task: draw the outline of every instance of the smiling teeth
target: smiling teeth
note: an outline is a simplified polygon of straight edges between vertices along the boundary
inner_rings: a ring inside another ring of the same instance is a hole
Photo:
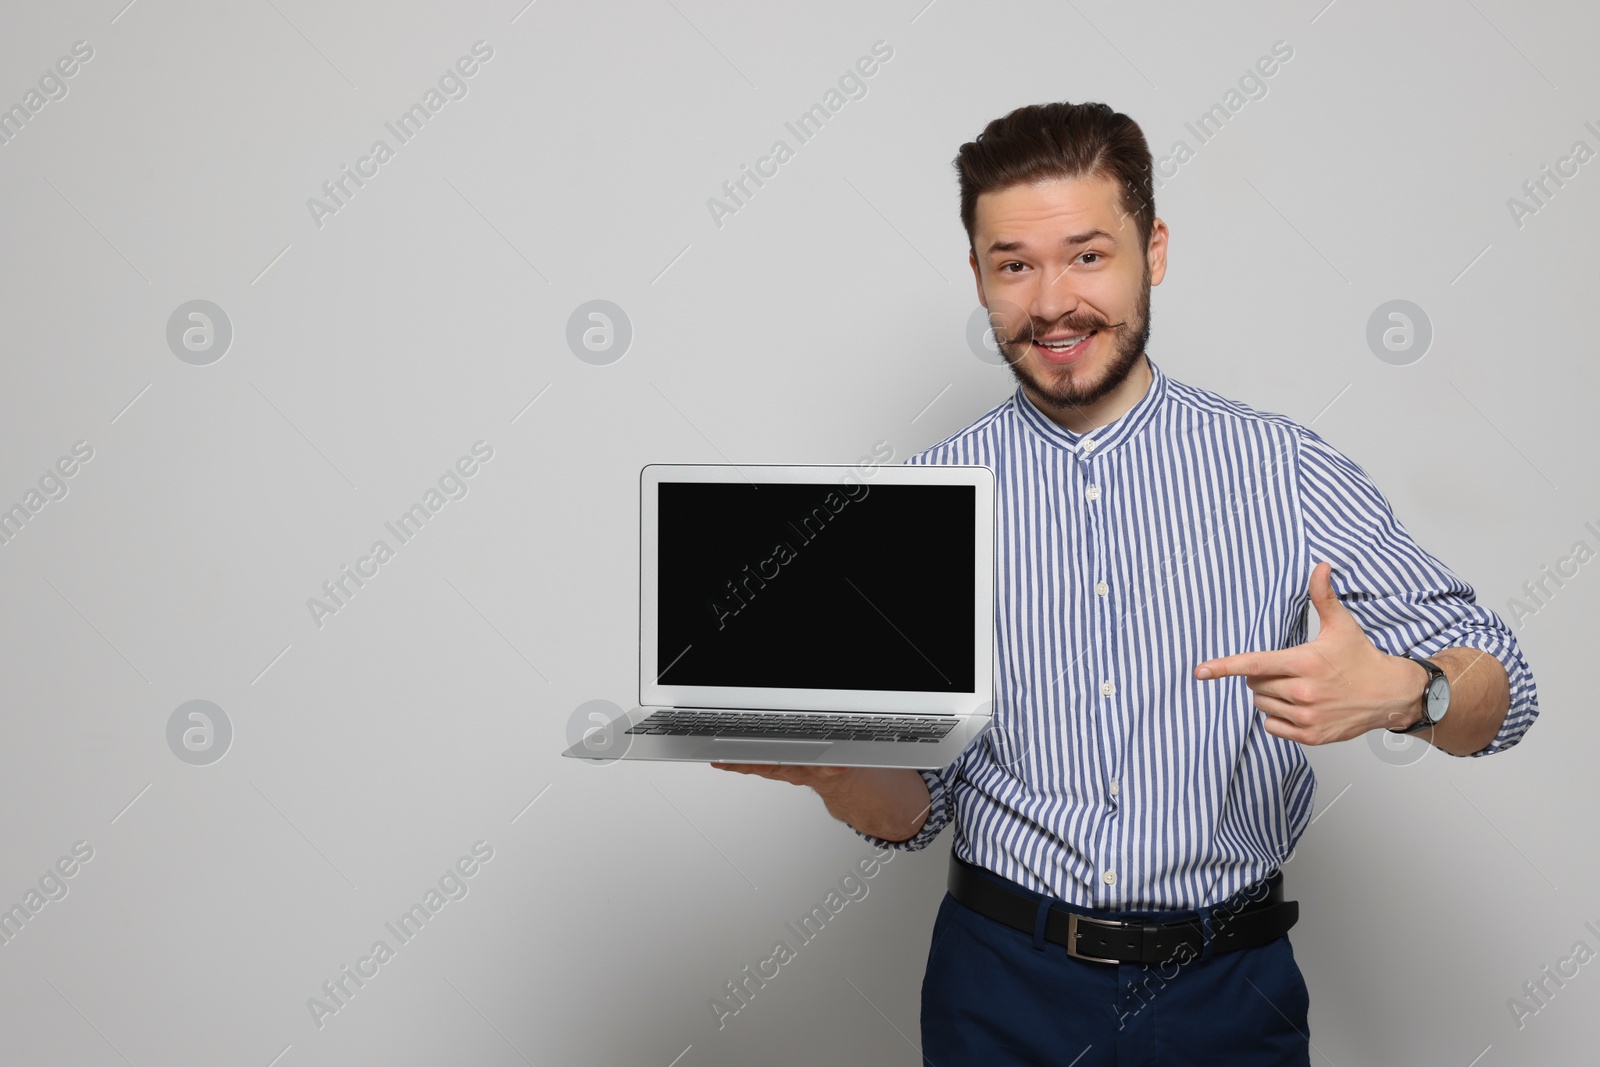
[[[1065,339],[1058,341],[1042,341],[1036,342],[1042,346],[1054,350],[1064,350],[1074,346],[1087,338],[1090,334],[1083,334],[1073,338]]]

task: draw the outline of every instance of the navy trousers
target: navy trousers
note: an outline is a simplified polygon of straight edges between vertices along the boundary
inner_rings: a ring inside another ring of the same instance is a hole
[[[920,1000],[924,1063],[932,1067],[1135,1067],[1309,1067],[1308,992],[1287,936],[1257,947],[1212,955],[1208,944],[1203,955],[1155,964],[1106,964],[1072,958],[1063,947],[984,917],[946,894],[937,914]],[[1169,920],[1195,917],[1196,912],[1118,912],[1077,909],[1096,918]],[[1045,898],[991,872],[983,872],[1002,884],[1039,901]]]

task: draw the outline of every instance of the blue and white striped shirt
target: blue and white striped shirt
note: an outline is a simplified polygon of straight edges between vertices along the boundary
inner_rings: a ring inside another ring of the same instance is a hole
[[[1534,679],[1511,631],[1494,612],[1476,603],[1473,589],[1412,540],[1366,473],[1306,427],[1166,377],[1152,362],[1153,380],[1145,395],[1118,419],[1087,434],[1073,433],[1046,417],[1020,390],[967,428],[905,462],[917,464],[982,464],[995,470],[997,487],[995,730],[941,771],[923,771],[933,802],[925,827],[898,849],[921,850],[953,819],[955,854],[1032,889],[1084,907],[1176,910],[1216,903],[1270,874],[1287,860],[1311,819],[1315,778],[1301,746],[1265,732],[1244,678],[1195,681],[1193,667],[1216,656],[1287,647],[1306,640],[1309,578],[1317,562],[1331,561],[1333,589],[1380,650],[1428,656],[1455,645],[1493,653],[1509,673],[1511,704],[1504,726],[1478,756],[1514,746],[1538,714]]]

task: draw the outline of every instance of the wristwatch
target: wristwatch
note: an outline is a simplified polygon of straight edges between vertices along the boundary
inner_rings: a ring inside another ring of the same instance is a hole
[[[1450,698],[1450,685],[1444,671],[1429,660],[1413,656],[1408,658],[1419,665],[1427,672],[1428,678],[1421,700],[1422,708],[1421,719],[1414,725],[1401,729],[1389,728],[1391,733],[1412,734],[1435,726],[1444,716],[1448,709]]]

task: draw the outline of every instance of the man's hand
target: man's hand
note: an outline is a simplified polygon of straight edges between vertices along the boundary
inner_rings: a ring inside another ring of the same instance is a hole
[[[1331,586],[1331,564],[1324,562],[1315,567],[1308,590],[1321,624],[1316,639],[1287,649],[1240,654],[1207,661],[1194,668],[1197,680],[1243,675],[1255,696],[1254,705],[1267,716],[1263,729],[1276,736],[1311,746],[1346,740],[1380,727],[1399,729],[1418,721],[1426,676],[1420,667],[1402,657],[1391,656],[1377,649],[1352,614],[1340,603]]]
[[[719,769],[759,776],[802,786],[809,786],[825,796],[830,786],[838,785],[840,779],[848,775],[854,768],[829,766],[769,764],[730,763],[713,762],[711,766]]]
[[[930,793],[924,780],[918,771],[900,768],[871,768],[804,765],[779,765],[736,763],[712,763],[712,767],[811,787],[817,792],[832,815],[861,832],[890,842],[903,842],[914,836],[923,826],[930,811]]]

